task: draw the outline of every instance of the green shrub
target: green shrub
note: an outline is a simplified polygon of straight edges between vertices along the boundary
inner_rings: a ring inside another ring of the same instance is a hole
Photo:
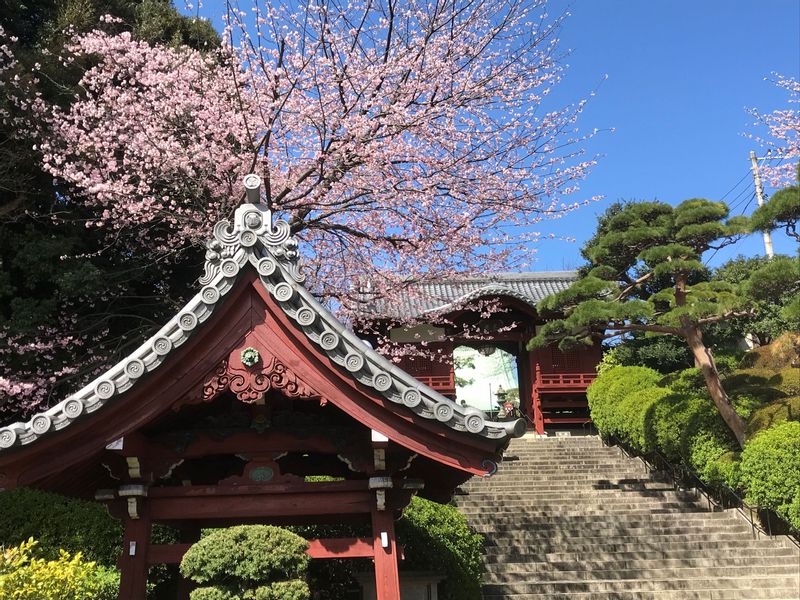
[[[0,545],[17,545],[30,538],[37,539],[37,555],[44,558],[57,559],[62,549],[71,554],[80,553],[84,559],[109,568],[114,574],[122,546],[122,523],[110,517],[105,507],[101,504],[27,488],[19,488],[0,493]],[[162,590],[170,585],[168,571],[165,565],[151,566],[148,587],[148,598],[158,598]],[[160,526],[153,526],[152,543],[163,544],[174,543],[178,538],[173,530]]]
[[[617,407],[617,415],[614,426],[617,435],[624,441],[636,450],[645,454],[655,449],[646,433],[647,416],[655,404],[671,393],[670,389],[659,387],[651,387],[645,389],[634,391],[625,396]]]
[[[728,374],[732,373],[738,369],[744,353],[742,352],[729,351],[725,352],[714,352],[714,361],[718,371],[722,377]]]
[[[707,388],[701,370],[695,367],[691,367],[668,375],[661,380],[660,384],[669,388],[673,391],[694,396],[703,395],[707,395]]]
[[[109,566],[115,566],[120,555],[122,540],[122,524],[109,516],[104,506],[99,504],[65,497],[60,495],[24,488],[0,492],[0,544],[18,544],[30,538],[36,539],[38,543],[37,551],[43,558],[58,558],[61,548],[72,554],[80,552],[86,560]]]
[[[797,360],[797,347],[800,343],[800,332],[787,332],[768,345],[755,348],[746,353],[741,362],[740,367],[744,369],[751,368],[765,369],[775,372],[791,367],[793,362]]]
[[[296,580],[290,581],[283,581],[264,586],[257,588],[252,596],[253,600],[307,600],[311,595],[308,585],[304,581]],[[244,600],[249,600],[246,595]]]
[[[221,587],[205,587],[201,588],[198,588],[192,591],[190,597],[191,600],[240,600],[240,596],[232,591],[226,590]]]
[[[270,600],[277,593],[285,593],[288,600],[306,600],[311,597],[307,585],[303,580],[306,574],[310,558],[306,553],[308,545],[305,539],[283,528],[270,526],[239,526],[212,531],[191,547],[182,560],[180,570],[184,576],[204,586],[191,594],[192,600]]]
[[[760,432],[783,422],[788,421],[796,421],[800,420],[800,395],[778,399],[754,411],[749,418],[747,424],[747,437],[751,438]]]
[[[16,546],[6,548],[0,555],[0,597],[6,600],[112,600],[116,598],[119,585],[119,576],[117,572],[83,559],[80,553],[72,555],[62,550],[57,558],[50,559],[37,556],[36,548],[37,544],[32,538]]]
[[[671,462],[682,462],[689,465],[701,475],[705,473],[709,465],[726,453],[736,449],[736,443],[712,402],[706,398],[673,393],[664,396],[654,403],[646,416],[645,431],[646,443],[651,447],[658,448]]]
[[[587,397],[593,421],[600,432],[606,435],[615,435],[619,433],[619,425],[620,421],[618,405],[628,394],[656,386],[662,375],[652,369],[644,367],[618,366],[608,370],[598,377],[587,390]]]
[[[747,443],[742,453],[740,472],[740,481],[746,490],[746,500],[752,504],[771,509],[784,518],[796,529],[800,529],[800,422],[785,422],[760,433]]]
[[[403,517],[397,524],[398,541],[405,546],[406,559],[402,564],[402,569],[416,569],[440,571],[447,577],[439,586],[439,597],[443,600],[481,600],[481,578],[484,566],[482,557],[483,537],[471,528],[464,517],[455,507],[441,504],[415,497],[405,511]]]
[[[705,472],[706,481],[712,485],[721,483],[733,489],[737,489],[739,486],[740,461],[741,457],[740,452],[730,451],[720,455],[706,463]]]

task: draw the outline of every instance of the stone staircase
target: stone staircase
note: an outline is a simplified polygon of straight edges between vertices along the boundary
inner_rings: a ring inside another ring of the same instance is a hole
[[[705,599],[748,600],[767,599],[800,600],[800,552],[788,538],[755,538],[750,525],[733,511],[711,512],[685,494],[673,490],[672,486],[652,479],[640,461],[625,457],[617,448],[606,448],[595,436],[549,437],[526,437],[513,441],[497,475],[487,479],[474,478],[461,487],[455,502],[474,527],[486,536],[486,568],[483,590],[484,600],[686,600]]]

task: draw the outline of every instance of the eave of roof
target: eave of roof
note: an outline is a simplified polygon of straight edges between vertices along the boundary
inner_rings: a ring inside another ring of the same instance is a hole
[[[245,204],[236,210],[232,224],[223,220],[214,227],[213,238],[207,245],[205,274],[200,280],[203,287],[167,324],[132,353],[82,388],[49,409],[34,416],[26,422],[18,422],[0,429],[0,452],[33,443],[42,437],[65,428],[113,401],[155,370],[207,320],[233,287],[241,271],[249,265],[257,271],[262,284],[296,325],[327,357],[360,383],[373,389],[392,402],[424,418],[440,422],[454,430],[490,439],[501,440],[521,435],[525,430],[525,421],[503,422],[489,421],[483,412],[471,407],[464,407],[419,382],[370,348],[317,301],[304,286],[296,239],[291,237],[288,224],[282,220],[274,223],[267,205]]]
[[[410,284],[405,293],[391,299],[391,303],[381,298],[364,300],[360,314],[360,318],[368,320],[381,319],[423,319],[444,314],[467,307],[471,303],[481,298],[502,297],[509,297],[520,301],[534,309],[543,298],[567,289],[577,278],[576,271],[551,271],[541,272],[499,273],[483,276],[469,276],[428,281]]]

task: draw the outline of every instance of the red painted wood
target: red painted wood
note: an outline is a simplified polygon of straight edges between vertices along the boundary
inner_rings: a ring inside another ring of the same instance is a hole
[[[585,391],[588,387],[597,377],[596,372],[590,372],[586,373],[537,373],[536,387],[542,390],[551,390],[564,391],[573,390]]]
[[[171,449],[166,439],[164,444],[158,443],[158,437],[154,440],[139,454],[129,454],[127,439],[122,454],[158,458],[181,458],[185,459],[217,454],[251,454],[271,452],[317,452],[327,454],[336,454],[338,449],[335,443],[327,439],[311,436],[303,438],[279,432],[270,431],[260,434],[254,431],[236,433],[223,439],[200,435],[187,446],[185,450],[179,453]]]
[[[328,539],[314,539],[308,540],[309,546],[307,553],[315,559],[356,558],[372,558],[374,555],[374,548],[372,539],[362,538],[332,538]]]
[[[373,540],[365,538],[329,538],[327,539],[309,539],[307,554],[315,559],[368,558],[372,558],[374,553]],[[150,545],[147,552],[147,565],[166,564],[178,564],[192,545],[188,543],[174,544]]]
[[[550,417],[542,419],[545,424],[584,424],[592,422],[591,418],[585,417]]]
[[[400,594],[398,564],[398,548],[396,543],[394,527],[394,519],[391,511],[378,511],[373,507],[372,518],[374,557],[374,563],[376,582],[377,600],[400,600]],[[388,540],[388,545],[385,549],[382,544],[381,533],[385,533]]]
[[[141,506],[139,519],[125,519],[122,553],[118,563],[121,573],[118,600],[141,600],[146,597],[148,566],[148,557],[151,528],[150,517],[146,506]],[[131,555],[131,543],[135,543],[134,555]]]
[[[395,404],[372,389],[361,385],[318,350],[308,338],[298,330],[261,284],[257,283],[253,287],[265,303],[264,325],[256,327],[248,339],[249,343],[269,344],[273,352],[283,357],[286,364],[330,402],[367,426],[382,433],[398,444],[441,463],[476,474],[484,474],[483,461],[492,455],[496,458],[497,442],[475,436],[465,435],[419,416],[402,406]],[[281,351],[276,348],[283,344]]]
[[[241,491],[237,494],[209,496],[156,497],[150,499],[152,519],[157,520],[212,520],[216,518],[233,519],[255,519],[260,518],[360,514],[368,514],[370,509],[370,497],[368,492],[362,491],[343,492],[333,495],[306,493],[297,493],[257,494]]]
[[[544,428],[544,423],[541,404],[541,399],[537,385],[537,381],[541,375],[541,370],[540,363],[536,362],[534,366],[533,373],[534,375],[531,387],[532,391],[532,398],[534,414],[534,425],[536,433],[540,435],[545,433]],[[536,357],[540,356],[540,352],[535,355],[531,355]]]

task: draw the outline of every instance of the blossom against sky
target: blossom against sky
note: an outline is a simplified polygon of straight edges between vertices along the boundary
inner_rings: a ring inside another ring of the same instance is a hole
[[[541,242],[532,268],[544,270],[570,269],[580,265],[579,247],[594,231],[596,218],[612,201],[655,199],[675,204],[694,196],[727,201],[733,209],[732,214],[750,214],[755,206],[752,176],[748,176],[750,149],[765,153],[746,133],[761,134],[746,109],[752,108],[764,113],[787,108],[788,95],[770,81],[775,73],[788,77],[800,77],[800,4],[795,0],[746,1],[742,0],[660,0],[550,0],[550,14],[571,13],[561,32],[561,49],[571,51],[563,60],[570,66],[563,81],[553,90],[551,101],[556,105],[579,101],[595,91],[581,118],[581,128],[601,131],[588,145],[589,152],[603,156],[575,197],[576,202],[599,195],[606,199],[556,220],[537,224],[543,238],[557,238]],[[716,255],[709,264],[715,265],[739,253],[750,255],[764,253],[760,235],[754,235]],[[205,0],[199,14],[211,19],[220,30],[225,3],[221,0]],[[795,253],[794,243],[778,231],[774,235],[776,253]]]

